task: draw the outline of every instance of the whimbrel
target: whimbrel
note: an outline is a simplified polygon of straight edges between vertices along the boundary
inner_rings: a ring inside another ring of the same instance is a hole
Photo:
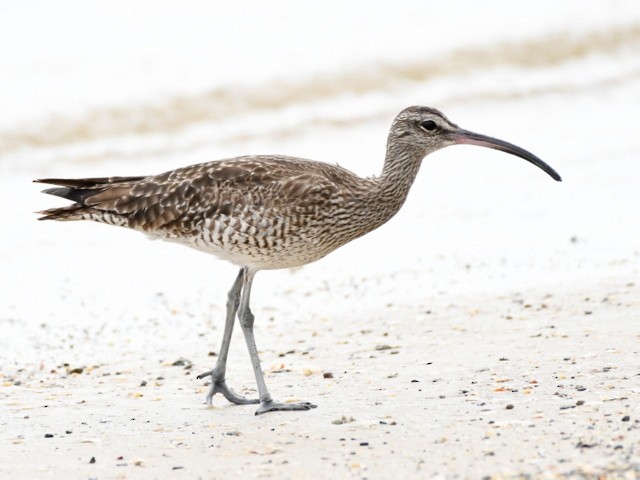
[[[214,395],[219,392],[234,404],[260,404],[256,414],[272,411],[307,410],[316,406],[309,403],[280,403],[273,400],[266,386],[253,333],[254,317],[249,306],[253,280],[257,271],[301,266],[320,259],[341,246],[379,227],[396,214],[403,204],[425,156],[450,145],[469,144],[492,148],[517,156],[542,169],[556,181],[562,180],[555,170],[533,154],[513,144],[461,129],[434,108],[415,106],[401,111],[391,126],[383,170],[379,177],[362,178],[339,166],[308,160],[283,156],[246,156],[193,165],[152,176],[69,179],[41,179],[36,182],[58,185],[43,192],[74,201],[72,205],[43,211],[41,220],[90,220],[134,229],[153,237],[183,244],[212,254],[239,266],[240,270],[228,294],[225,326],[218,359],[213,369],[197,377],[212,379],[205,401],[210,404]],[[228,352],[236,313],[245,338],[257,383],[259,399],[241,397],[227,386],[225,377]]]

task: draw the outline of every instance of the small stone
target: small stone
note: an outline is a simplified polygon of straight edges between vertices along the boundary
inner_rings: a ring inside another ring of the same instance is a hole
[[[88,462],[91,464],[97,463],[96,462],[96,461],[95,457],[91,457],[90,461]]]
[[[189,360],[183,357],[180,358],[171,364],[173,366],[188,366],[192,365],[192,362]]]
[[[596,446],[596,444],[589,444],[581,441],[580,440],[576,446],[576,448],[584,449],[591,448],[592,448]]]
[[[367,442],[360,442],[359,445],[362,446],[367,446],[370,444]]]
[[[45,433],[44,438],[53,438],[54,436],[53,434],[49,433]]]
[[[622,421],[625,422],[631,421],[630,420],[630,416],[628,415],[626,415],[622,417]]]
[[[326,372],[324,373],[323,374],[323,378],[328,379],[334,378],[334,376],[332,372]]]
[[[514,409],[514,405],[512,404],[508,404],[507,406],[506,404],[506,409],[509,410]]]
[[[141,380],[140,386],[143,387],[147,385],[147,381],[143,380],[142,382]]]

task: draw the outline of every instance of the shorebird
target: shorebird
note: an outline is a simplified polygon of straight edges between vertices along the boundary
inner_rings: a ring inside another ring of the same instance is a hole
[[[445,147],[458,144],[469,144],[492,148],[517,156],[540,168],[557,181],[562,180],[556,171],[532,153],[507,142],[461,129],[437,110],[429,107],[413,106],[401,111],[392,123],[382,173],[376,177],[362,178],[339,166],[305,159],[274,155],[246,156],[198,164],[150,176],[67,179],[39,179],[35,182],[58,185],[43,192],[73,201],[73,205],[41,211],[41,220],[88,220],[134,229],[153,237],[183,244],[214,255],[239,266],[240,270],[228,294],[224,332],[217,362],[211,370],[198,376],[198,380],[209,377],[211,381],[205,401],[210,405],[214,394],[220,393],[234,404],[260,404],[255,415],[271,411],[307,410],[316,406],[308,402],[282,403],[273,400],[266,386],[253,333],[254,317],[250,308],[251,289],[256,271],[297,267],[320,259],[341,246],[381,226],[397,213],[403,204],[425,156]],[[227,386],[225,377],[229,346],[236,314],[244,335],[255,375],[259,398],[247,398],[236,393]]]

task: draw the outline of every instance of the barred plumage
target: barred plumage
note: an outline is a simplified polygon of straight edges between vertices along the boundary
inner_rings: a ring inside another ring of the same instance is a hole
[[[253,277],[258,270],[294,267],[318,260],[339,247],[375,229],[390,219],[401,207],[418,172],[422,160],[427,154],[450,145],[465,143],[498,149],[518,156],[541,168],[556,180],[561,179],[554,170],[534,155],[514,145],[460,129],[437,110],[426,107],[408,107],[397,116],[390,130],[384,167],[380,177],[362,178],[339,166],[303,159],[281,156],[248,156],[193,165],[152,176],[35,180],[59,186],[43,192],[72,200],[74,205],[42,211],[42,220],[90,220],[134,229],[153,237],[183,244],[215,255],[242,267],[230,292],[223,341],[218,361],[214,369],[199,377],[210,376],[212,381],[206,402],[219,392],[234,403],[260,403],[259,413],[275,410],[299,410],[311,408],[311,403],[283,404],[272,401],[265,385],[253,337],[253,318],[249,306],[250,293]],[[226,360],[236,312],[246,338],[258,386],[259,400],[246,399],[232,392],[225,383]]]

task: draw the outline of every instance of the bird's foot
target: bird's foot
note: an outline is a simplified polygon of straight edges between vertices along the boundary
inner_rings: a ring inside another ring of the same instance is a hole
[[[259,415],[265,413],[275,411],[300,411],[309,410],[317,407],[317,406],[308,402],[286,403],[282,403],[276,402],[272,400],[266,401],[261,401],[258,409],[255,413],[255,415]]]
[[[253,404],[261,403],[259,399],[251,399],[237,394],[228,387],[224,378],[220,378],[214,371],[211,371],[198,375],[196,379],[201,379],[210,376],[211,378],[211,383],[209,387],[209,390],[206,396],[206,404],[211,406],[213,397],[216,393],[220,393],[230,402],[238,405]]]

